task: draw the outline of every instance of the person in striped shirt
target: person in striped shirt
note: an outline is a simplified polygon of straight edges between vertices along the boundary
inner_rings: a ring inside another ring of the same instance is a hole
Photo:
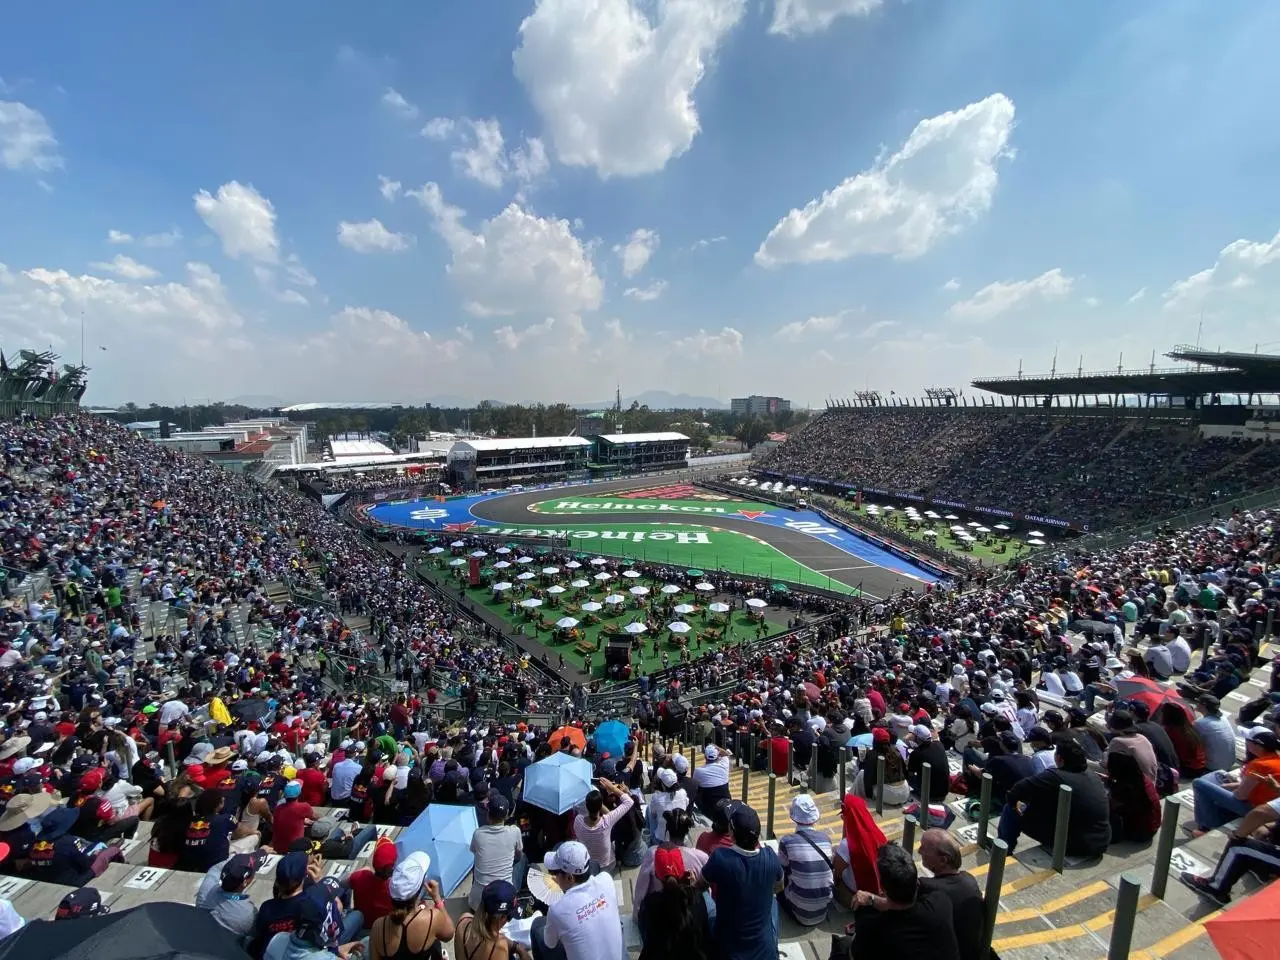
[[[818,806],[808,794],[800,794],[791,803],[790,815],[797,831],[780,839],[778,854],[785,876],[785,886],[778,896],[780,905],[801,926],[814,926],[824,921],[833,897],[834,883],[832,868],[833,845],[827,834],[815,827],[820,817]]]

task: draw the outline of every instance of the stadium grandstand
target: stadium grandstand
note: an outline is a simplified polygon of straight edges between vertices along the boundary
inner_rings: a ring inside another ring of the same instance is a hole
[[[540,482],[570,479],[586,479],[592,442],[584,437],[568,436],[564,437],[496,438],[479,438],[460,440],[451,447],[448,456],[449,476],[453,485],[461,489],[480,489],[534,481]]]
[[[790,623],[786,633],[716,649],[611,688],[558,671],[528,638],[500,635],[420,570],[432,549],[462,570],[495,540],[460,528],[433,542],[379,542],[276,478],[265,482],[26,392],[0,423],[0,688],[0,957],[253,958],[414,955],[491,956],[555,955],[557,901],[589,895],[593,947],[568,957],[690,956],[666,937],[675,928],[707,957],[843,957],[918,955],[892,945],[927,931],[930,955],[948,958],[1212,958],[1258,942],[1275,921],[1280,868],[1280,511],[1228,511],[1213,521],[873,598],[776,589],[724,570],[677,570],[614,556],[586,561],[605,580],[685,583],[712,604],[776,608]],[[805,452],[819,467],[892,470],[870,445],[922,446],[953,465],[968,461],[963,446],[1013,438],[1012,410],[985,419],[961,409],[831,410],[817,421],[836,445],[855,441],[853,460]],[[540,470],[587,463],[582,438],[471,441],[474,466]],[[1049,448],[1088,449],[1085,439],[1039,409],[1017,448],[1046,482],[1057,475]],[[1089,418],[1118,454],[1134,425]],[[542,546],[537,568],[583,566],[566,548]],[[533,907],[552,920],[503,925]],[[934,465],[912,460],[921,477],[946,478]],[[385,950],[388,935],[419,949]]]
[[[602,434],[594,436],[593,458],[590,467],[593,476],[602,476],[676,469],[688,466],[690,438],[680,432],[667,432]]]

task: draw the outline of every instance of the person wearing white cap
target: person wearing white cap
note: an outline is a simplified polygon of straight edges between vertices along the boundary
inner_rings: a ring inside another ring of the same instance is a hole
[[[780,898],[781,907],[801,926],[814,926],[824,921],[834,893],[834,879],[832,869],[833,845],[828,835],[815,827],[821,816],[817,804],[807,793],[794,797],[790,809],[790,818],[796,826],[796,831],[780,839],[777,853],[785,874],[785,885]]]
[[[647,824],[650,834],[650,845],[657,844],[667,839],[665,820],[663,814],[668,810],[676,808],[687,809],[689,805],[688,796],[684,790],[678,788],[678,774],[669,767],[663,767],[655,774],[656,790],[649,802],[647,812]]]
[[[431,955],[433,945],[439,941],[449,942],[454,936],[454,924],[447,911],[438,883],[427,876],[432,861],[426,852],[416,851],[407,855],[398,862],[388,882],[388,893],[393,906],[390,914],[375,921],[370,932],[369,941],[373,960],[386,960],[393,957],[425,957]],[[422,902],[424,893],[432,902],[428,907]]]
[[[730,777],[729,756],[721,753],[718,747],[713,744],[709,744],[704,747],[705,764],[694,769],[692,778],[697,788],[697,808],[710,819],[719,801],[730,797],[729,781]]]
[[[617,889],[611,876],[602,872],[592,875],[590,858],[586,847],[576,841],[567,841],[544,857],[543,868],[565,894],[548,908],[547,917],[534,920],[531,932],[534,958],[553,958],[562,955],[568,960],[624,960],[627,956],[618,905]]]

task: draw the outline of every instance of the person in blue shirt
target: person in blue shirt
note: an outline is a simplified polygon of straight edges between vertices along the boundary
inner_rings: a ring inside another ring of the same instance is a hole
[[[782,866],[774,851],[760,844],[760,821],[755,811],[745,803],[735,802],[727,813],[734,844],[714,850],[702,873],[703,880],[715,887],[716,912],[718,920],[713,931],[713,939],[723,960],[777,960],[779,932],[776,894],[785,880]]]

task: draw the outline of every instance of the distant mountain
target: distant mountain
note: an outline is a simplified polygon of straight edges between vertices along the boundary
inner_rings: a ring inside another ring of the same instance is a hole
[[[718,410],[727,409],[728,405],[718,399],[681,393],[677,394],[661,390],[649,390],[633,397],[624,397],[622,403],[624,409],[628,408],[633,401],[654,410],[693,409],[711,409]],[[605,401],[585,404],[574,404],[575,408],[589,410],[608,409],[614,406],[614,401]]]

